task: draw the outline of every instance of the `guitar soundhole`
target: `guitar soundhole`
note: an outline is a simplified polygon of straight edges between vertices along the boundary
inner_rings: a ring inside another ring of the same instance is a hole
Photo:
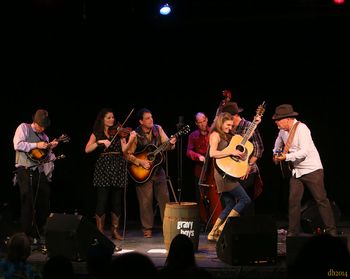
[[[149,154],[148,153],[147,158],[149,161],[154,161],[155,159],[155,155],[153,154]]]
[[[247,156],[247,151],[244,147],[243,145],[237,145],[236,147],[236,151],[237,150],[241,152],[243,152],[243,157],[241,158],[237,156],[231,156],[231,157],[235,162],[244,161],[246,160]]]
[[[236,151],[237,150],[241,152],[244,152],[244,147],[241,145],[237,145],[236,147]]]

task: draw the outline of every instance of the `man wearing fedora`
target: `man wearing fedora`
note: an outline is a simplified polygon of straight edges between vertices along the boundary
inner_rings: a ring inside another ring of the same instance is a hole
[[[322,163],[319,154],[311,136],[311,132],[305,124],[295,119],[298,113],[294,111],[293,106],[289,104],[283,104],[276,107],[275,112],[272,118],[275,122],[279,130],[275,143],[273,151],[273,159],[276,164],[282,161],[291,162],[293,168],[289,183],[290,187],[289,192],[289,221],[288,236],[297,236],[300,232],[301,201],[304,193],[304,186],[308,187],[309,190],[316,202],[321,216],[325,226],[324,232],[336,236],[336,230],[335,221],[330,203],[328,199],[324,184],[324,175]],[[288,152],[278,152],[288,145]]]

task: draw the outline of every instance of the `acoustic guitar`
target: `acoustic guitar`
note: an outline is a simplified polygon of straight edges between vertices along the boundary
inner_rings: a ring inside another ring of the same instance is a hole
[[[27,157],[31,160],[36,163],[43,163],[47,159],[49,151],[50,151],[52,143],[49,143],[47,148],[45,149],[43,149],[35,148],[26,153]],[[70,141],[70,137],[68,135],[64,134],[63,134],[58,138],[53,141],[62,142],[64,142],[65,143]]]
[[[292,175],[292,171],[294,167],[291,161],[279,161],[278,164],[280,168],[281,172],[283,178],[290,178]],[[274,155],[275,156],[277,157],[282,156],[282,149],[278,149]]]
[[[223,150],[230,152],[237,150],[243,152],[244,156],[240,158],[236,156],[229,156],[222,158],[216,159],[216,165],[224,172],[229,175],[233,177],[239,178],[245,175],[249,166],[248,163],[249,158],[254,148],[253,144],[249,140],[256,128],[258,124],[257,117],[260,116],[261,118],[265,110],[265,102],[263,102],[258,108],[256,112],[256,116],[252,122],[249,126],[244,136],[238,135],[234,135],[231,140],[228,146]]]
[[[170,144],[170,138],[177,137],[186,134],[190,131],[189,125],[186,125],[180,129],[177,133],[172,136],[165,142],[158,147],[152,144],[147,145],[143,150],[133,155],[138,159],[147,160],[150,162],[150,168],[148,169],[143,168],[140,164],[139,166],[131,163],[128,165],[128,171],[132,179],[137,183],[143,183],[147,181],[151,176],[155,168],[162,163],[164,159],[163,152],[167,149]]]

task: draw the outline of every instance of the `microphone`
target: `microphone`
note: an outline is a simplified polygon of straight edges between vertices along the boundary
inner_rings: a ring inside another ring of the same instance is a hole
[[[178,118],[178,122],[179,121],[176,125],[177,126],[177,130],[180,130],[184,125],[184,116],[180,115]]]

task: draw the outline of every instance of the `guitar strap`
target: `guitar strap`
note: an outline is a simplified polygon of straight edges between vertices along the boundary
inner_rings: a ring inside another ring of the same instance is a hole
[[[35,131],[34,132],[36,136],[37,136],[40,141],[45,141],[46,143],[46,140],[43,140],[40,135],[40,134]]]
[[[290,131],[287,141],[285,144],[282,154],[287,154],[289,150],[295,134],[296,130],[297,127],[300,122],[301,121],[297,121],[293,126]]]

